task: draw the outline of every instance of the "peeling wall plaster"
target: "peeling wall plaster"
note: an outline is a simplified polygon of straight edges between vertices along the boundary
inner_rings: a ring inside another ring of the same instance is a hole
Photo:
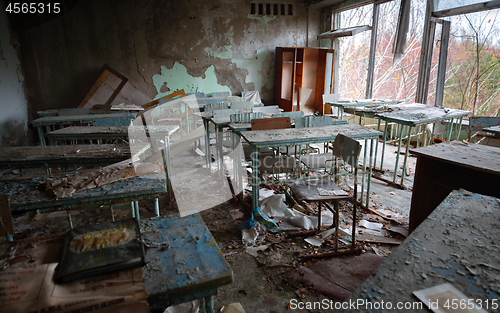
[[[185,66],[176,62],[171,69],[161,65],[161,74],[153,75],[152,80],[158,92],[154,99],[157,99],[183,88],[186,93],[195,93],[202,92],[200,93],[210,94],[213,92],[227,92],[231,93],[231,91],[228,87],[217,84],[217,79],[214,70],[214,66],[210,66],[204,73],[205,78],[199,77],[195,77],[188,74]]]
[[[0,116],[0,146],[12,146],[25,144],[27,131],[27,103],[24,92],[20,64],[15,48],[11,45],[11,37],[7,22],[7,18],[4,11],[0,9],[0,106],[1,113]],[[0,0],[0,8],[2,3]]]
[[[22,60],[25,69],[30,121],[38,116],[35,111],[75,106],[96,78],[102,65],[106,64],[128,78],[129,82],[153,99],[183,88],[186,92],[212,92],[227,91],[236,96],[246,91],[259,90],[264,104],[273,104],[274,58],[275,46],[316,46],[312,40],[317,25],[319,35],[319,10],[313,19],[301,0],[288,1],[294,6],[293,16],[249,16],[251,0],[205,0],[168,1],[146,0],[142,1],[122,0],[119,4],[111,0],[97,1],[80,1],[68,12],[56,19],[17,34],[20,39]]]

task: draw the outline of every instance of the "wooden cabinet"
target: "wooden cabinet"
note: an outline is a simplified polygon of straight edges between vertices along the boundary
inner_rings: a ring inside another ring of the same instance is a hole
[[[333,72],[333,62],[334,50],[325,48],[285,47],[276,47],[275,58],[274,102],[285,111],[322,111],[322,96],[325,92],[325,85],[327,93],[331,93],[331,79]]]

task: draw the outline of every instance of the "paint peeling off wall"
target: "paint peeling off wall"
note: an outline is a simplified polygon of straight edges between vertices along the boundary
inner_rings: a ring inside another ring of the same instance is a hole
[[[263,75],[263,65],[266,60],[267,55],[268,51],[264,49],[259,49],[256,53],[256,59],[232,59],[231,61],[237,65],[240,68],[248,70],[248,74],[245,79],[245,83],[253,83],[255,90],[261,93],[264,86],[268,89],[273,89],[274,80],[272,75]],[[275,66],[271,66],[272,69]]]
[[[157,99],[183,88],[186,93],[193,93],[200,92],[208,95],[214,92],[227,92],[231,93],[230,87],[219,85],[215,73],[215,69],[213,65],[206,70],[203,77],[196,77],[189,75],[185,66],[175,61],[173,68],[169,69],[165,66],[161,65],[161,74],[153,75],[152,79],[158,94],[154,97]]]
[[[0,109],[2,113],[0,115],[0,146],[10,146],[26,144],[28,127],[27,126],[27,102],[24,94],[23,83],[23,77],[19,69],[20,63],[15,49],[11,44],[11,38],[7,22],[7,18],[4,11],[0,9],[0,104]]]

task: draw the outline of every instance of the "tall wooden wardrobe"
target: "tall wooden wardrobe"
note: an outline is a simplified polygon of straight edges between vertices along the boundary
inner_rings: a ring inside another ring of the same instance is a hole
[[[285,111],[322,111],[322,95],[325,93],[331,93],[331,80],[333,72],[333,62],[334,50],[325,48],[287,47],[276,47],[275,56],[274,100],[274,103]]]

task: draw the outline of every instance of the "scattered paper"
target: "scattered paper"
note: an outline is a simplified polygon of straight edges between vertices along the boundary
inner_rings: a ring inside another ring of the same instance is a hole
[[[317,188],[318,194],[321,196],[345,196],[349,194],[343,190],[339,189],[331,189]]]
[[[233,303],[222,307],[220,311],[222,313],[246,313],[242,306],[238,301],[237,303]]]
[[[318,246],[319,248],[326,238],[335,233],[336,228],[331,228],[312,237],[306,238],[305,241],[314,246]]]
[[[358,225],[360,226],[368,229],[380,231],[382,228],[383,224],[379,223],[370,222],[366,220],[361,220]]]
[[[254,227],[247,229],[242,229],[242,240],[244,245],[254,245],[257,238],[259,233],[257,229]]]
[[[3,270],[0,274],[0,290],[5,291],[0,294],[0,311],[5,312],[50,312],[57,307],[57,312],[131,312],[150,312],[149,305],[145,299],[146,295],[144,284],[141,277],[142,271],[138,268],[104,275],[94,276],[90,279],[84,279],[69,283],[61,284],[55,284],[53,278],[57,262],[24,269]]]
[[[425,289],[414,291],[413,294],[425,304],[428,308],[434,312],[439,313],[445,312],[452,313],[486,313],[486,311],[481,308],[478,303],[470,299],[458,290],[453,285],[446,283],[437,286]],[[453,304],[462,303],[468,304],[465,309],[459,305],[455,309]]]

